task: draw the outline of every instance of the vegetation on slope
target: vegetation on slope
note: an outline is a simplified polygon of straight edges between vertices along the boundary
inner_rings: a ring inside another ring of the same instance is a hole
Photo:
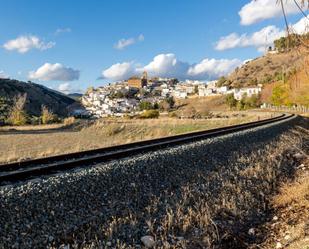
[[[45,106],[51,111],[59,116],[67,116],[67,108],[76,101],[56,91],[51,90],[41,85],[29,82],[27,83],[15,80],[7,79],[0,79],[0,96],[1,100],[0,103],[2,103],[5,105],[10,105],[9,101],[14,99],[16,96],[26,95],[25,112],[30,116],[37,116],[37,117],[41,115],[41,110],[42,106]],[[0,111],[4,107],[0,107]],[[0,106],[4,106],[2,104]]]
[[[236,69],[229,77],[221,77],[218,82],[220,86],[230,86],[236,88],[262,85],[263,87],[260,100],[264,103],[267,103],[279,106],[282,105],[288,106],[297,105],[309,106],[309,78],[308,65],[309,57],[307,44],[309,44],[309,35],[297,35],[293,34],[288,37],[283,37],[275,41],[274,42],[274,53],[269,53],[259,58],[257,58],[246,63],[241,67]]]

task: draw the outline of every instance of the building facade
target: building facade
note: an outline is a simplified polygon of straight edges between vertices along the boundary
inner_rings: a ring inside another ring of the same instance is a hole
[[[134,76],[128,79],[128,86],[133,88],[137,88],[139,89],[147,86],[148,80],[147,72],[144,72],[142,77],[141,78],[136,76]]]

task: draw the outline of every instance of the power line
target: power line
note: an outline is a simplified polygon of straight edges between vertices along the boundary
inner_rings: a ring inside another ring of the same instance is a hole
[[[284,17],[286,27],[288,35],[289,35],[289,27],[286,14],[283,2],[283,0],[280,0],[281,7]]]
[[[296,5],[301,12],[306,18],[307,19],[309,20],[308,16],[303,10],[299,4],[296,0],[293,0]]]

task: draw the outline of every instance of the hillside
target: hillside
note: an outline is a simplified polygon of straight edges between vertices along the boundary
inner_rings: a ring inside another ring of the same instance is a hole
[[[239,68],[238,68],[226,78],[222,77],[219,81],[221,85],[227,85],[236,88],[254,86],[261,84],[263,86],[261,96],[261,100],[263,103],[267,103],[279,106],[282,105],[288,106],[295,105],[300,105],[309,106],[309,78],[308,63],[309,61],[308,48],[303,46],[299,46],[291,48],[278,52],[271,52],[265,55],[250,61],[249,61]],[[309,42],[309,39],[305,40]]]
[[[38,84],[32,83],[27,83],[15,80],[7,79],[0,79],[0,97],[5,98],[11,100],[16,96],[24,94],[27,94],[27,99],[25,107],[26,111],[29,115],[37,116],[41,116],[41,109],[42,105],[46,106],[54,113],[60,116],[64,116],[67,115],[67,108],[71,105],[75,103],[75,100],[66,96],[59,92],[50,89]]]
[[[291,50],[287,52],[277,53],[269,53],[263,56],[250,61],[246,63],[241,67],[236,69],[228,78],[229,84],[234,87],[241,87],[254,85],[259,84],[266,84],[271,82],[275,80],[279,80],[282,78],[282,74],[286,75],[291,74],[296,70],[297,70],[301,67],[306,56],[305,54],[295,50]]]

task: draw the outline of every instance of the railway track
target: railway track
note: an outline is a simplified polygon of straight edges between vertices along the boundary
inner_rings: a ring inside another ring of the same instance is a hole
[[[80,152],[32,160],[0,165],[0,185],[5,185],[28,179],[35,177],[47,175],[60,172],[71,169],[89,166],[108,161],[115,160],[139,154],[190,142],[216,137],[231,133],[265,125],[285,120],[295,116],[292,114],[282,114],[282,115],[269,119],[231,126],[179,135],[144,141],[121,145],[111,147]]]

